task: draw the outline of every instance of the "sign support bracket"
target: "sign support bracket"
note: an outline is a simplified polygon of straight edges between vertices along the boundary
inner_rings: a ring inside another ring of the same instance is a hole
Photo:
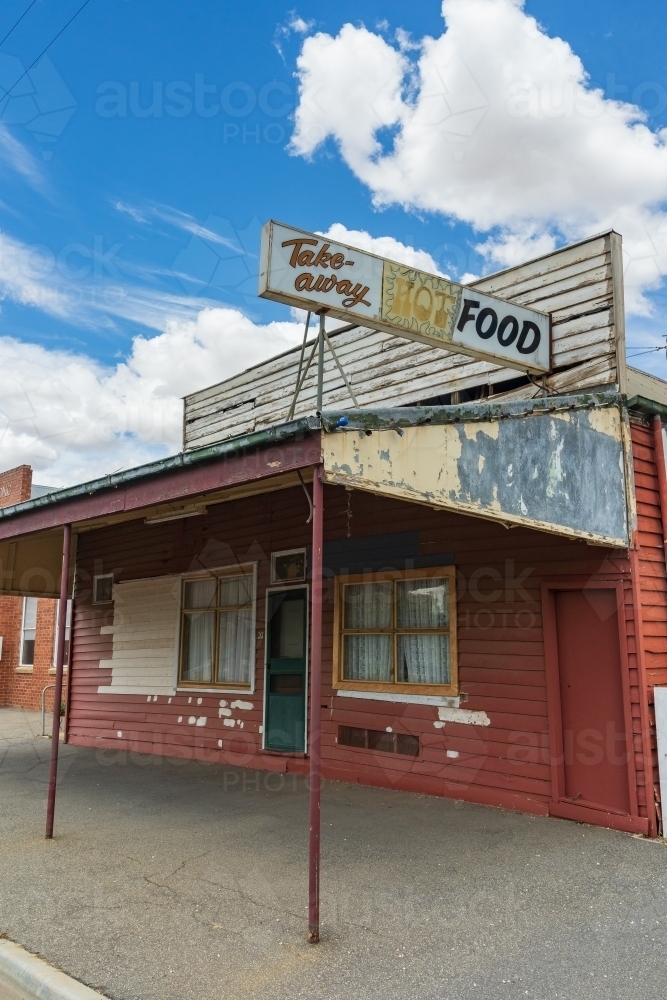
[[[356,396],[325,328],[326,309],[319,313],[320,321],[318,334],[304,367],[303,363],[311,315],[310,310],[307,315],[297,377],[297,383],[286,418],[289,422],[294,416],[297,400],[311,366],[316,350],[318,354],[317,391],[316,409],[320,414],[323,403],[324,345],[326,344],[329,349],[355,407],[359,406]],[[358,324],[351,324],[334,332],[345,332],[356,328]]]

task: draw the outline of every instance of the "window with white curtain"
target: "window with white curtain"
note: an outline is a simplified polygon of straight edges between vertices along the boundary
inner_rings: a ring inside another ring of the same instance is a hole
[[[242,572],[183,579],[181,630],[180,683],[184,685],[247,689],[252,687],[254,660],[255,594],[254,573],[251,568]]]
[[[341,577],[336,579],[335,665],[335,683],[337,687],[396,692],[455,694],[458,690],[456,644],[456,614],[455,571],[452,566],[433,569],[382,573],[370,575]]]

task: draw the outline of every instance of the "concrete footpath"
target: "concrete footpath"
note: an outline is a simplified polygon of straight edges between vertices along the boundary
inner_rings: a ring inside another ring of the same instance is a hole
[[[305,941],[307,890],[307,793],[303,782],[287,776],[64,745],[54,842],[43,841],[49,741],[37,737],[39,719],[0,709],[0,932],[112,1000],[292,1000],[296,998],[331,1000],[511,1000],[529,997],[538,1000],[667,1000],[667,856],[665,845],[610,831],[443,800],[326,782],[323,803],[322,944],[310,947]]]

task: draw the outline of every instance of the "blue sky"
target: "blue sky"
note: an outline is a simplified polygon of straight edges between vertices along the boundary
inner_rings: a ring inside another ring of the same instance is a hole
[[[57,425],[63,400],[37,415],[48,369],[62,372],[62,383],[76,393],[77,379],[90,360],[86,381],[130,378],[122,364],[147,341],[180,324],[195,323],[203,308],[232,307],[264,330],[261,352],[271,353],[266,324],[277,321],[277,350],[292,338],[290,310],[256,298],[254,273],[260,225],[271,217],[323,232],[335,223],[428,252],[440,270],[455,276],[498,269],[517,233],[527,249],[541,246],[507,190],[507,210],[478,217],[474,209],[442,210],[435,185],[430,201],[414,193],[402,197],[376,169],[390,154],[399,126],[394,122],[376,131],[379,152],[341,155],[356,108],[340,106],[344,124],[323,123],[329,137],[309,148],[301,122],[302,145],[290,148],[298,100],[297,59],[318,32],[336,38],[345,24],[368,29],[356,42],[391,46],[414,70],[420,57],[419,41],[444,35],[440,4],[434,0],[408,5],[387,0],[299,4],[296,10],[275,2],[256,3],[91,0],[36,68],[2,104],[0,227],[2,234],[0,338],[13,341],[2,365],[16,365],[10,403],[4,405],[6,433],[0,443],[3,468],[27,447],[34,465],[52,478],[71,479],[89,467],[96,441],[77,442],[73,427],[62,429],[61,445],[48,444],[48,427]],[[664,46],[666,12],[663,4],[527,0],[524,14],[537,18],[544,36],[561,38],[583,62],[591,87],[641,108],[653,133],[667,126],[667,56]],[[6,91],[81,4],[81,0],[38,0],[0,49],[0,84]],[[114,467],[174,449],[170,435],[146,434],[111,420],[97,443]],[[637,286],[641,305],[629,323],[631,345],[659,343],[666,296],[656,280],[644,277]],[[562,229],[557,207],[544,223],[557,243],[578,234],[576,203],[562,209]],[[0,38],[26,9],[29,0],[5,0],[0,17]],[[636,361],[667,378],[667,361],[655,354]],[[209,382],[235,369],[233,342]],[[32,364],[42,371],[39,386],[24,384]],[[478,249],[490,237],[503,245],[493,253]],[[171,396],[194,388],[171,379]],[[474,50],[463,59],[477,80]],[[163,343],[178,368],[177,348]],[[348,70],[341,44],[341,80]],[[78,356],[76,377],[66,356]],[[603,205],[595,218],[613,218]],[[311,72],[306,88],[320,86]],[[63,463],[65,450],[78,456]],[[248,360],[240,349],[238,368]]]

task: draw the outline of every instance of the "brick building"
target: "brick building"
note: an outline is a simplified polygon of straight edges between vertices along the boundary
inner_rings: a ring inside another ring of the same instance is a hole
[[[40,709],[43,689],[54,682],[54,654],[56,634],[56,601],[47,598],[0,596],[0,707],[18,707],[31,710]],[[49,488],[32,484],[32,468],[26,464],[0,474],[0,507],[6,507],[49,493]],[[47,692],[47,708],[52,708],[51,692]]]

